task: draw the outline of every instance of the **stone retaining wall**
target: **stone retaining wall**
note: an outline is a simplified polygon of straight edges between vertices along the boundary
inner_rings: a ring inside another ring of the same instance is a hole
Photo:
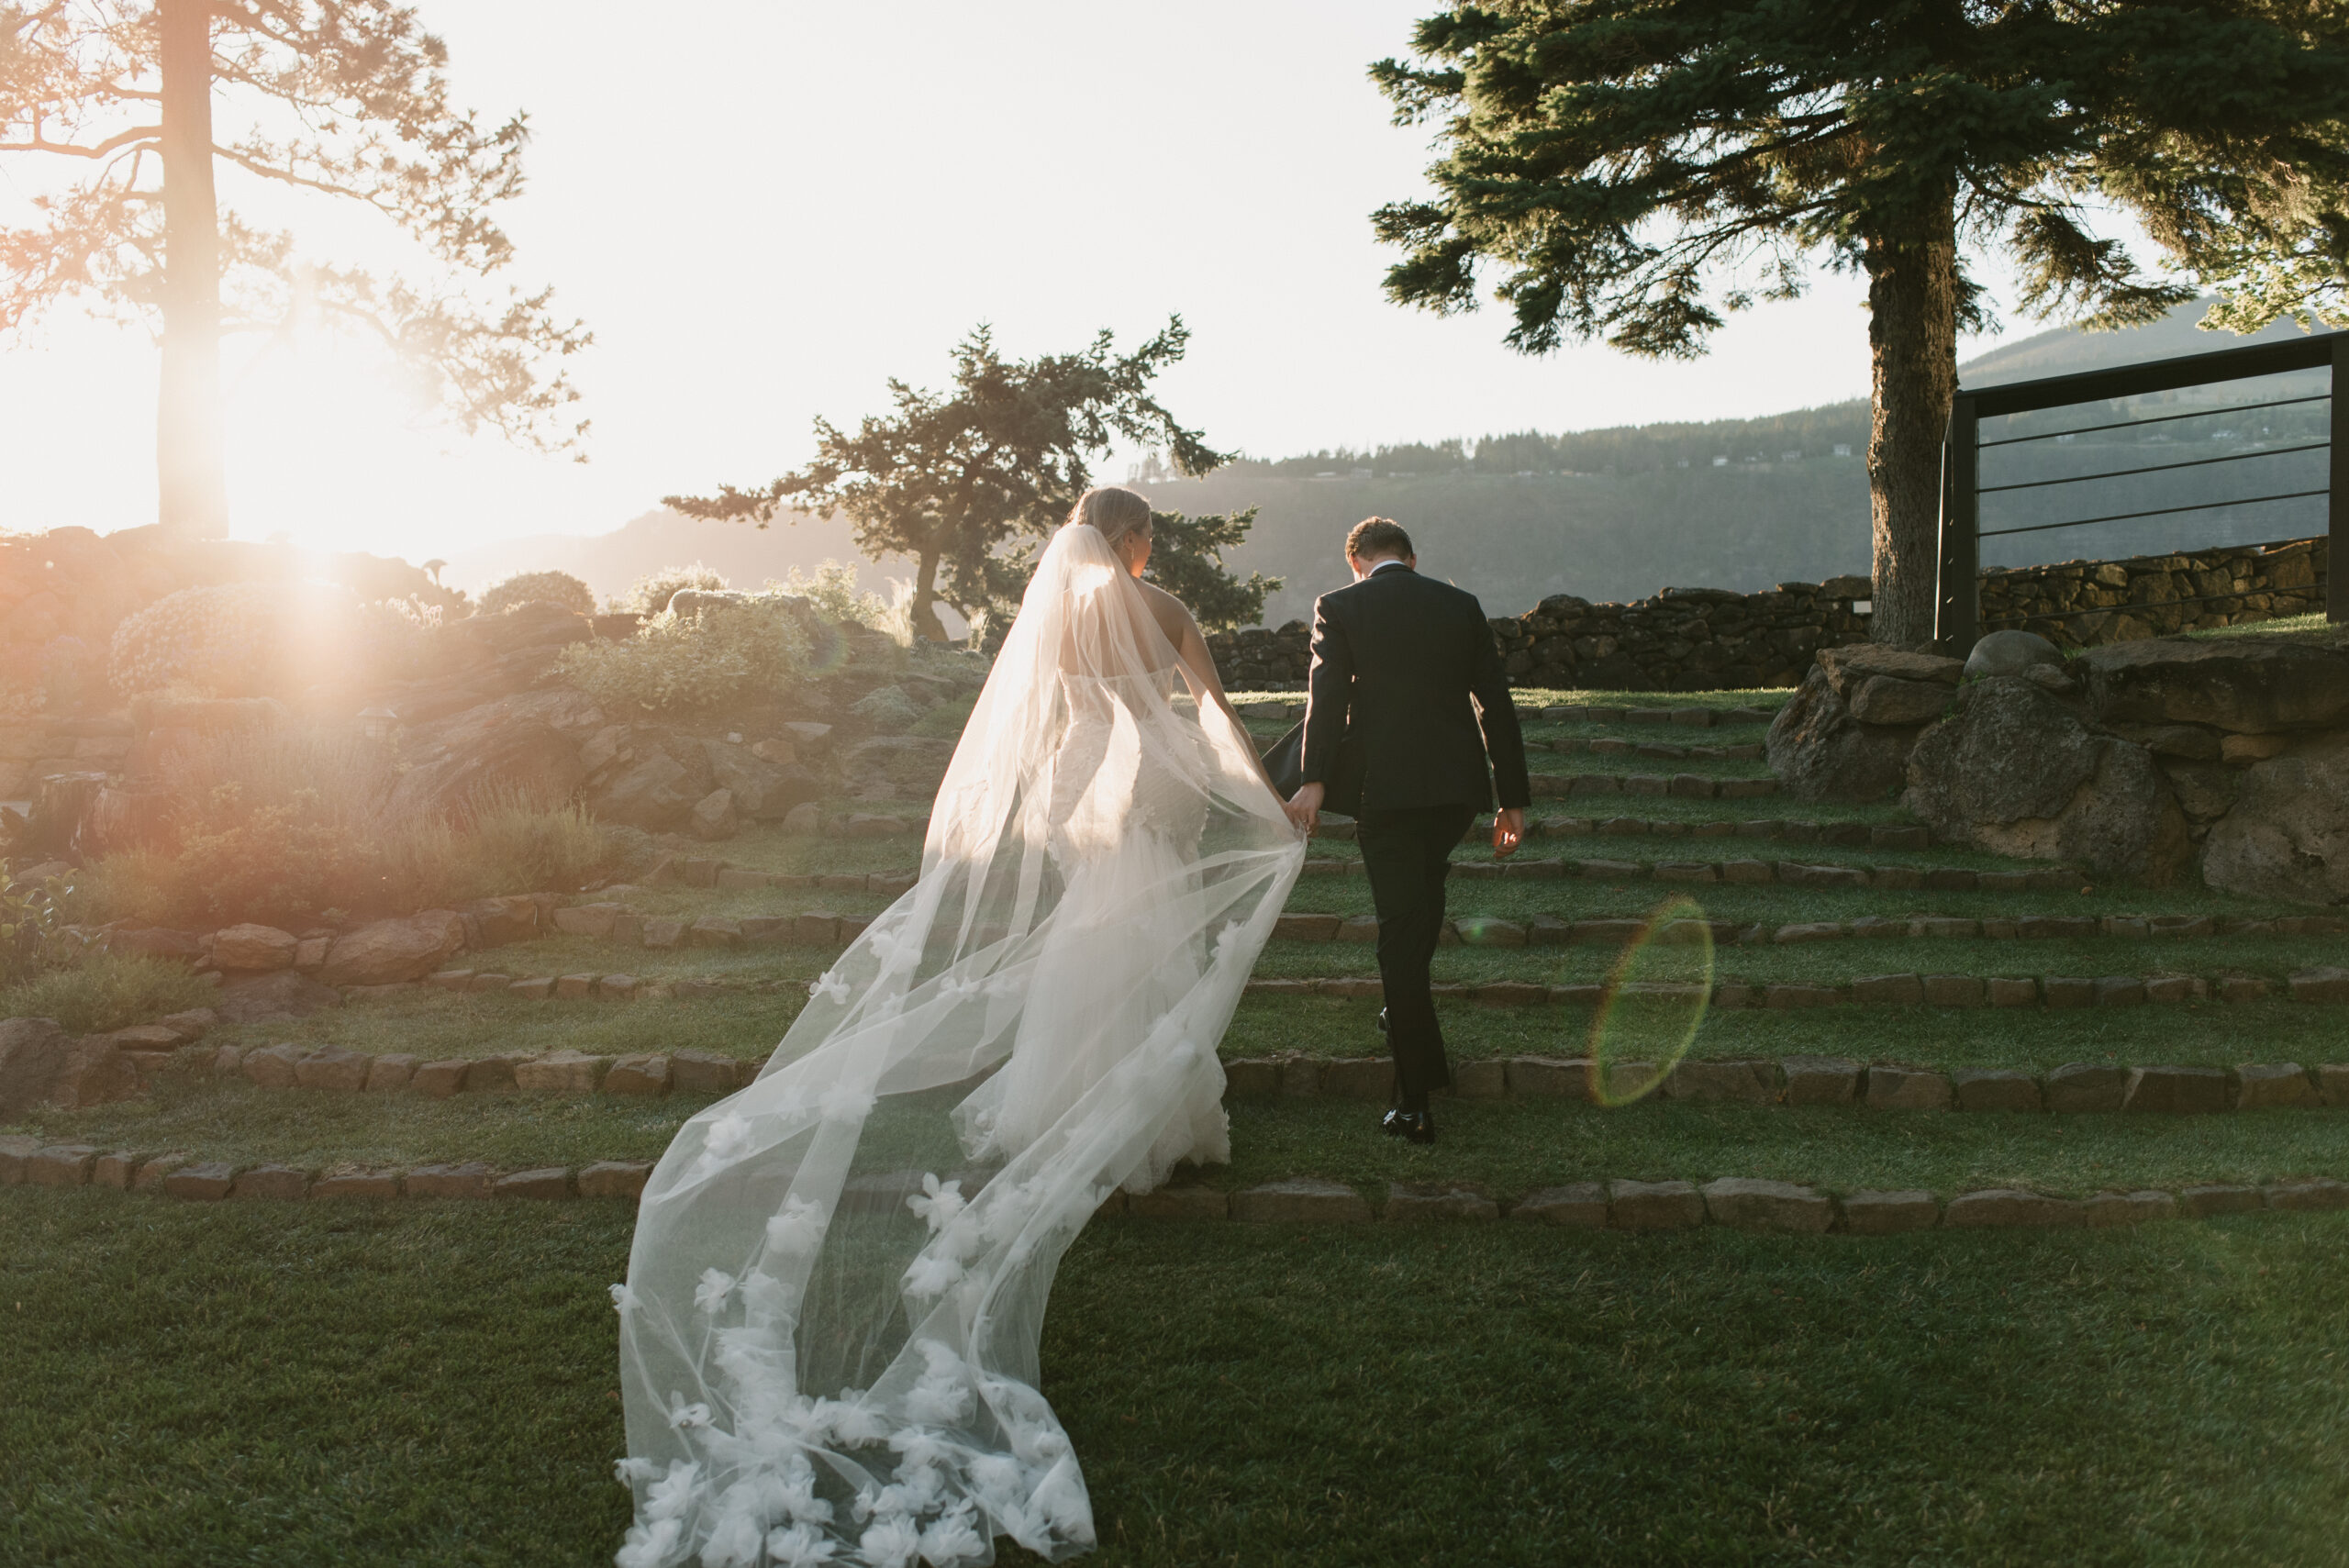
[[[2319,538],[2106,562],[2076,562],[1985,572],[1979,584],[1983,630],[2027,629],[2067,648],[2087,647],[2322,611],[2329,557],[2328,539]]]
[[[2349,1183],[2304,1175],[2256,1184],[2233,1183],[2107,1192],[2075,1199],[2011,1187],[1963,1191],[1947,1199],[1924,1189],[1838,1191],[1781,1181],[1731,1177],[1709,1181],[1585,1181],[1534,1189],[1508,1202],[1497,1201],[1477,1187],[1391,1184],[1381,1205],[1350,1184],[1305,1176],[1234,1190],[1175,1185],[1140,1195],[1113,1194],[1098,1212],[1102,1217],[1273,1224],[1486,1222],[1508,1218],[1542,1225],[1641,1232],[1720,1227],[1780,1233],[1877,1235],[1932,1229],[2031,1229],[2107,1227],[2254,1212],[2336,1211],[2349,1207]],[[187,1155],[103,1151],[92,1145],[42,1145],[31,1139],[0,1139],[0,1186],[109,1187],[197,1201],[393,1198],[638,1199],[651,1171],[649,1162],[600,1162],[576,1169],[558,1166],[501,1174],[484,1162],[468,1162],[396,1169],[340,1169],[321,1173],[299,1164],[195,1162]],[[893,1192],[911,1172],[866,1179]]]

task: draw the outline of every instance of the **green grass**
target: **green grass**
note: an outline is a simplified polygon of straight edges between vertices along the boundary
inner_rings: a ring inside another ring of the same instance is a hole
[[[379,1052],[404,1052],[432,1059],[568,1049],[606,1055],[693,1049],[761,1059],[770,1052],[806,1001],[804,988],[790,985],[776,993],[723,995],[689,1001],[647,999],[625,1003],[583,1000],[530,1001],[510,995],[453,993],[427,988],[325,1010],[297,1021],[224,1027],[205,1037],[201,1051],[223,1045],[258,1046],[287,1041]]]
[[[2321,611],[2218,628],[2191,630],[2177,635],[2201,639],[2224,639],[2249,636],[2276,635],[2300,637],[2315,637],[2332,633],[2335,628]]]
[[[2349,1380],[2338,1351],[2349,1324],[2349,1260],[2335,1216],[2035,1236],[1943,1234],[1850,1242],[1708,1233],[1640,1239],[1503,1227],[1408,1232],[1104,1223],[1087,1229],[1060,1270],[1043,1338],[1043,1381],[1086,1468],[1104,1564],[1716,1563],[2327,1564],[2349,1562]],[[0,1191],[0,1307],[12,1321],[0,1355],[0,1561],[91,1568],[607,1562],[628,1512],[608,1464],[623,1450],[607,1284],[624,1272],[631,1217],[615,1206],[180,1207],[104,1192]]]
[[[66,969],[51,970],[0,990],[0,1018],[50,1018],[69,1032],[79,1034],[110,1031],[173,1013],[209,1006],[217,996],[211,984],[196,978],[183,963],[150,957],[99,953]]]
[[[2294,1060],[2305,1065],[2349,1060],[2349,1020],[2336,1008],[2271,1002],[2241,1005],[2193,1004],[2090,1010],[1840,1007],[1787,1011],[1709,1010],[1690,1053],[1705,1060],[1822,1054],[1865,1062],[1908,1062],[1941,1068],[1987,1067],[2046,1071],[2072,1062],[2221,1066]],[[1239,1008],[1220,1047],[1227,1062],[1296,1051],[1319,1056],[1361,1057],[1384,1053],[1374,1001],[1307,996],[1248,998]],[[1576,1006],[1506,1006],[1442,1001],[1440,1008],[1449,1051],[1456,1061],[1524,1055],[1575,1057],[1589,1054],[1595,1009]]]

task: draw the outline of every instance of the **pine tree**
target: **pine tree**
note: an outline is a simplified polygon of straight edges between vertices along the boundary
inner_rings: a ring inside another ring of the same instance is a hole
[[[974,619],[1000,615],[1015,604],[1027,580],[1029,555],[1019,543],[1047,537],[1091,483],[1091,468],[1119,440],[1162,446],[1174,472],[1202,475],[1227,462],[1149,395],[1150,381],[1184,353],[1188,333],[1178,317],[1130,354],[1119,356],[1106,329],[1085,350],[1015,362],[1002,359],[985,325],[955,349],[952,390],[936,393],[890,380],[891,414],[866,417],[853,433],[818,418],[816,456],[807,465],[751,491],[726,484],[715,497],[669,496],[664,504],[689,517],[752,520],[763,528],[785,510],[845,514],[865,557],[908,556],[917,563],[911,620],[917,636],[941,640],[945,632],[933,606],[942,600]],[[1231,523],[1213,518],[1224,528],[1186,565],[1197,588],[1216,578],[1244,594],[1262,578],[1233,585],[1213,558]],[[1273,585],[1255,590],[1254,608]]]
[[[0,230],[0,337],[17,332],[63,298],[84,294],[125,317],[160,319],[161,360],[157,450],[161,521],[203,537],[224,532],[228,518],[220,451],[219,343],[224,333],[277,331],[300,309],[377,340],[398,361],[409,384],[469,432],[485,426],[542,449],[569,446],[585,428],[561,418],[576,394],[549,363],[586,345],[587,334],[549,313],[550,290],[477,301],[462,286],[507,264],[513,247],[488,210],[519,191],[526,124],[519,116],[490,128],[450,103],[443,42],[422,29],[412,9],[384,0],[57,0],[30,8],[0,3],[0,149],[39,190],[34,225]],[[218,203],[216,174],[246,184],[370,206],[420,246],[429,276],[384,275],[303,255],[293,233],[262,228]],[[47,171],[80,169],[63,185],[38,185]],[[234,121],[224,133],[215,106]]]
[[[1496,296],[1514,313],[1507,342],[1531,353],[1591,336],[1644,355],[1693,357],[1730,311],[1799,294],[1814,263],[1857,270],[1867,278],[1874,416],[1869,448],[1877,639],[1912,644],[1932,636],[1942,442],[1954,390],[1956,332],[1979,321],[1980,298],[1965,257],[2000,248],[2018,263],[2026,311],[2074,315],[2097,327],[2143,322],[2213,286],[2224,324],[2244,330],[2285,313],[2338,309],[2348,245],[2349,11],[2317,0],[1496,0],[1455,6],[1417,26],[1414,61],[1372,67],[1400,123],[1439,122],[1434,199],[1392,205],[1374,215],[1379,236],[1408,250],[1386,279],[1392,299],[1449,313],[1476,305],[1481,268],[1499,270]],[[2147,275],[2090,221],[2098,203],[2130,215],[2163,250],[2168,275]]]

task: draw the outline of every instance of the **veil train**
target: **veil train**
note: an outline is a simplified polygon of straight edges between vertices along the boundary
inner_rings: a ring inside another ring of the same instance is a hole
[[[621,1568],[864,1563],[885,1568],[992,1562],[997,1533],[1054,1561],[1093,1545],[1091,1507],[1075,1453],[1039,1386],[1039,1338],[1052,1279],[1066,1245],[1113,1191],[1159,1184],[1180,1158],[1228,1159],[1217,1044],[1298,871],[1304,848],[1259,774],[1249,739],[1218,705],[1186,697],[1176,652],[1102,534],[1073,522],[1052,539],[956,751],[934,807],[918,883],[870,926],[824,976],[755,1083],[687,1121],[653,1173],[641,1201],[627,1284],[615,1286],[635,1522],[617,1559]]]

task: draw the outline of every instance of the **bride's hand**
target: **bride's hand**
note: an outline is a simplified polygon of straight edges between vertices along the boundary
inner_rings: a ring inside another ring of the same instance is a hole
[[[1318,817],[1326,794],[1325,785],[1319,782],[1305,784],[1284,806],[1285,813],[1297,828],[1309,836],[1318,825]]]

